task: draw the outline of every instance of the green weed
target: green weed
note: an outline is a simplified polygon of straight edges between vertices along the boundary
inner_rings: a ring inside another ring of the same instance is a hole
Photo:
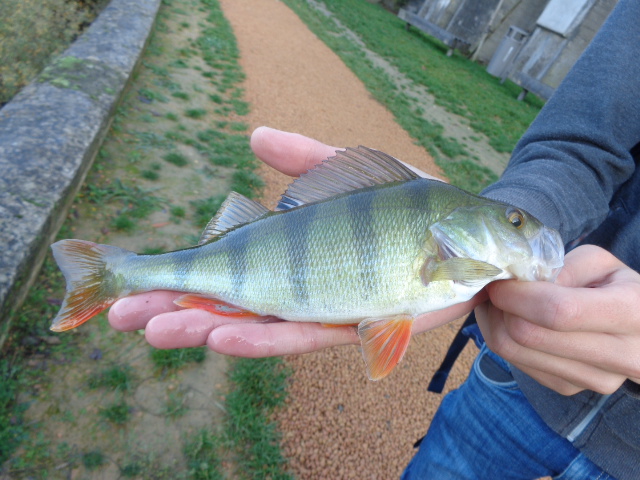
[[[189,163],[186,157],[183,155],[179,153],[175,152],[172,152],[167,154],[162,158],[166,161],[176,166],[181,167],[185,166]]]
[[[264,182],[261,177],[252,171],[242,169],[244,170],[236,170],[233,174],[231,188],[234,191],[250,198],[255,197],[255,192],[259,190],[264,186]]]
[[[15,396],[17,392],[19,368],[8,360],[4,358],[0,360],[0,465],[4,463],[18,446],[20,441],[24,434],[24,430],[22,424],[22,408],[15,409]]]
[[[178,91],[178,92],[171,93],[173,97],[176,98],[183,100],[189,100],[190,98],[189,94],[185,93],[187,92]]]
[[[99,468],[106,463],[106,459],[103,453],[96,450],[95,450],[84,453],[82,456],[82,462],[87,470],[94,470]]]
[[[160,177],[159,173],[155,170],[144,170],[140,173],[142,177],[148,180],[155,181],[159,179]]]
[[[91,374],[88,379],[88,385],[90,389],[105,388],[121,392],[127,392],[131,390],[134,373],[129,365],[116,365],[114,366]]]
[[[196,348],[187,348],[170,350],[156,349],[151,349],[151,359],[158,369],[165,370],[172,370],[177,369],[189,363],[200,363],[204,361],[206,357],[206,347],[198,347]]]
[[[170,211],[171,215],[177,218],[184,218],[186,215],[186,211],[184,207],[175,205],[170,208]]]
[[[203,117],[207,114],[207,111],[203,109],[197,108],[193,109],[189,109],[185,110],[184,114],[189,118],[195,119],[199,119]]]
[[[205,429],[201,429],[190,438],[186,440],[183,449],[183,453],[187,462],[188,478],[195,480],[222,480],[225,478],[222,473],[222,463],[218,454],[221,447],[221,442],[217,436],[211,432]]]
[[[138,91],[140,96],[150,101],[158,101],[162,103],[166,103],[169,101],[167,97],[160,93],[150,89],[146,88],[142,88]]]
[[[136,227],[136,222],[127,215],[119,215],[113,219],[111,223],[111,227],[117,231],[126,232],[132,232]]]
[[[182,416],[186,413],[187,409],[185,405],[185,392],[178,391],[178,392],[173,391],[169,392],[165,407],[165,416],[172,418],[176,418]]]
[[[100,408],[99,415],[106,420],[116,425],[123,425],[129,421],[131,414],[131,407],[124,400],[120,400],[106,407]]]

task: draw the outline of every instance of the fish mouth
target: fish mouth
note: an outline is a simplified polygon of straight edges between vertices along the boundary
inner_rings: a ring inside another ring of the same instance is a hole
[[[564,264],[564,246],[559,233],[555,230],[544,226],[539,233],[528,241],[532,251],[532,261],[514,264],[509,266],[508,270],[520,279],[530,281],[545,281],[554,282],[559,274]]]

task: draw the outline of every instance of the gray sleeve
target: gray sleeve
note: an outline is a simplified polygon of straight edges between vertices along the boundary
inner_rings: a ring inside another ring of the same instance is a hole
[[[611,200],[620,187],[631,178],[636,167],[633,151],[640,139],[640,4],[637,0],[621,0],[592,42],[514,149],[511,160],[501,179],[483,191],[484,196],[516,205],[528,211],[546,224],[559,230],[564,240],[568,242],[592,231],[606,218]]]

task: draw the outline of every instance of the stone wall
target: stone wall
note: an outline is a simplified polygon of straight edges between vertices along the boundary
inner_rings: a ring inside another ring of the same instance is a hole
[[[105,136],[128,81],[140,58],[152,29],[161,0],[112,0],[82,36],[46,68],[39,77],[0,110],[0,348],[4,341],[13,313],[20,305],[39,270],[49,247],[66,216],[68,208],[82,183]]]

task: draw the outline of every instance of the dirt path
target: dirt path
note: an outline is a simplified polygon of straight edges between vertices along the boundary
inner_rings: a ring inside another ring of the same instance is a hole
[[[397,478],[413,454],[412,445],[425,431],[442,397],[426,392],[427,383],[440,362],[458,325],[450,325],[432,332],[415,337],[402,364],[388,379],[375,383],[367,380],[358,348],[354,347],[333,348],[313,354],[287,358],[293,370],[287,406],[277,414],[283,436],[284,452],[297,479],[337,478],[359,478],[386,479]],[[222,0],[223,11],[232,25],[241,51],[241,64],[247,76],[244,86],[246,99],[251,105],[250,123],[253,128],[264,125],[305,134],[336,146],[353,146],[361,144],[380,149],[411,163],[431,174],[441,175],[430,157],[395,122],[391,113],[373,99],[359,80],[328,47],[312,34],[297,16],[278,0]],[[272,206],[290,179],[264,168],[261,173],[267,184],[264,195],[266,202]],[[450,389],[465,378],[476,347],[468,347],[461,361],[457,363],[448,385]]]

